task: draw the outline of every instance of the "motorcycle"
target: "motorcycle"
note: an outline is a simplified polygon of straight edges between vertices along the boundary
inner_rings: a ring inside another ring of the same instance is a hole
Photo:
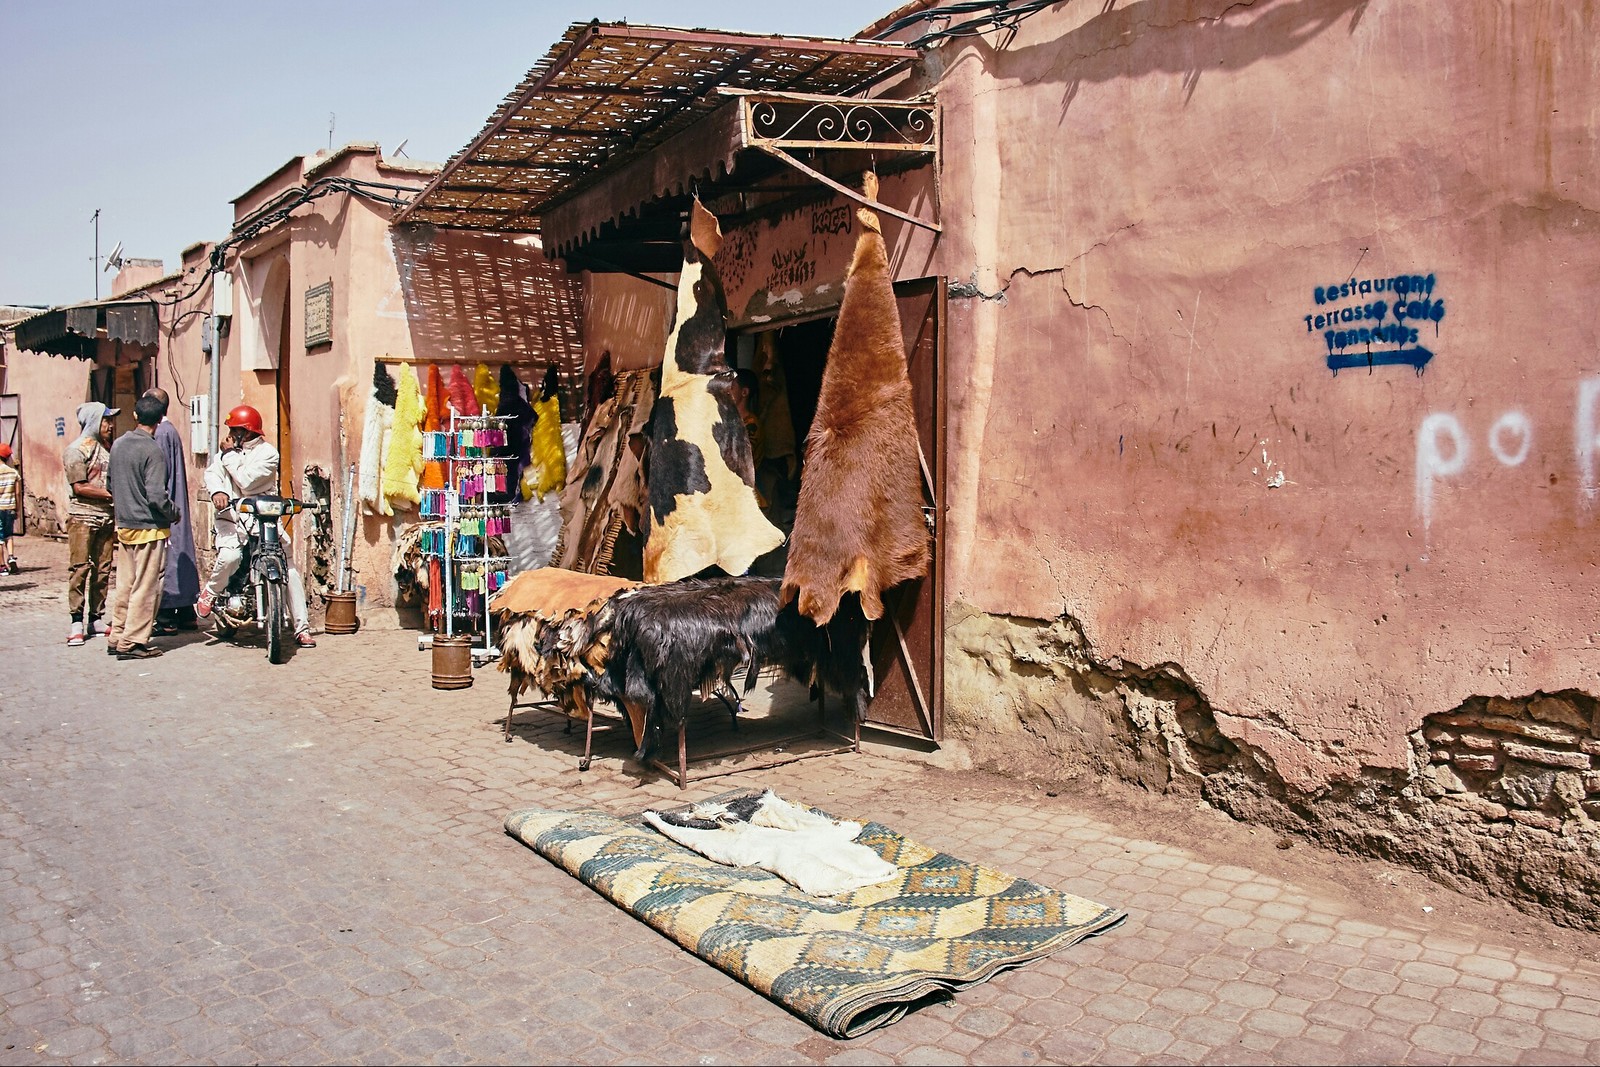
[[[254,531],[248,531],[243,544],[243,557],[225,592],[213,606],[217,636],[230,641],[241,627],[257,622],[266,635],[269,663],[283,663],[285,646],[293,643],[293,629],[287,601],[289,565],[283,546],[279,524],[281,518],[319,509],[318,503],[268,495],[257,495],[230,500],[229,504],[240,516],[255,516]],[[246,523],[240,522],[241,532],[245,532]]]

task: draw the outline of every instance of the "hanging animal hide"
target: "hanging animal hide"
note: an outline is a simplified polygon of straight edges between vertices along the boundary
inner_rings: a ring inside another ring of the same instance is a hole
[[[391,509],[409,510],[420,502],[419,477],[423,468],[423,442],[421,431],[425,410],[414,369],[409,366],[401,366],[398,373],[398,384],[392,424],[383,464],[382,491]]]
[[[475,416],[481,412],[481,406],[463,367],[458,364],[451,368],[448,399],[450,406],[459,416]]]
[[[500,398],[500,387],[494,374],[486,364],[478,363],[475,369],[472,387],[482,413],[490,414],[496,413]]]
[[[562,523],[559,492],[550,492],[541,500],[530,500],[511,510],[506,540],[509,555],[513,558],[510,570],[514,573],[550,566],[562,535]],[[560,426],[559,442],[562,448],[562,471],[566,469],[575,454],[579,438],[579,429],[574,423]]]
[[[585,428],[603,402],[615,396],[617,389],[617,380],[611,365],[611,354],[608,349],[601,356],[594,369],[589,373],[586,383],[583,422]]]
[[[552,558],[563,568],[594,573],[607,573],[617,539],[624,529],[638,531],[645,500],[638,455],[629,445],[630,439],[642,438],[655,398],[655,386],[648,371],[624,371],[616,377],[616,392],[592,412],[573,463],[568,467],[567,482],[561,500],[563,527],[560,544]]]
[[[389,434],[392,427],[397,390],[396,384],[383,363],[375,361],[372,393],[368,399],[363,425],[360,467],[360,497],[369,514],[392,515],[392,511],[382,491],[383,461],[387,450]]]
[[[448,428],[448,405],[443,379],[438,364],[429,364],[425,397],[425,415],[422,428],[425,433],[438,432]],[[421,480],[422,488],[443,489],[446,483],[445,464],[438,459],[425,462]]]
[[[846,280],[844,296],[825,367],[816,414],[806,441],[803,476],[783,582],[783,601],[797,600],[800,612],[821,624],[832,618],[844,593],[856,592],[868,620],[883,616],[882,591],[926,573],[930,564],[929,532],[924,520],[919,447],[900,323],[886,251],[876,214],[863,208],[857,214],[863,226]],[[876,198],[876,178],[868,173],[867,196]]]
[[[644,560],[644,579],[651,584],[675,581],[715,566],[732,575],[744,575],[756,558],[781,544],[784,536],[761,512],[756,495],[751,445],[730,390],[732,375],[725,358],[726,300],[712,261],[722,242],[716,217],[694,200],[679,287],[675,322],[667,341],[663,363],[661,394],[652,413],[645,473],[649,505]]]
[[[563,444],[559,396],[552,395],[534,402],[535,418],[531,446],[531,461],[528,472],[523,479],[523,500],[531,500],[535,494],[542,502],[548,493],[564,485],[566,478],[565,450]]]
[[[515,499],[521,499],[521,475],[530,459],[531,445],[536,414],[527,397],[527,387],[517,377],[510,364],[503,364],[500,371],[498,416],[508,419],[503,425],[507,440],[502,454],[506,460],[506,491],[502,493],[491,493],[491,500],[496,503],[507,503]]]

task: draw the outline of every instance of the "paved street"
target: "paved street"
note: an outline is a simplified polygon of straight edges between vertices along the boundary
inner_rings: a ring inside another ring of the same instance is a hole
[[[0,579],[0,702],[6,767],[0,789],[0,1063],[497,1063],[1576,1062],[1600,1061],[1600,940],[1544,926],[1503,907],[1460,899],[1407,873],[1336,857],[1238,825],[1189,801],[1086,788],[1058,791],[981,774],[940,771],[880,749],[695,784],[690,799],[757,782],[842,815],[877,819],[929,845],[1128,910],[1125,926],[849,1043],[834,1042],[637,922],[502,832],[504,815],[520,806],[597,807],[623,814],[681,796],[668,782],[633,770],[609,741],[588,774],[575,769],[583,738],[540,716],[503,743],[504,677],[485,667],[471,690],[436,692],[411,632],[334,637],[274,668],[260,651],[191,640],[157,661],[117,662],[99,644],[66,648],[60,545],[23,540],[26,572]]]

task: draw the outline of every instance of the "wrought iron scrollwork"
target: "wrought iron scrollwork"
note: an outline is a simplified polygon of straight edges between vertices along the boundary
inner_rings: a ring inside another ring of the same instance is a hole
[[[799,102],[756,98],[748,103],[752,135],[762,140],[789,143],[920,150],[931,147],[935,137],[934,111],[931,105],[887,102]]]

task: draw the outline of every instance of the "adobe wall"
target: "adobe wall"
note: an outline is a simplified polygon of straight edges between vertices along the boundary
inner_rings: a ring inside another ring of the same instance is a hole
[[[975,38],[939,50],[929,62],[944,109],[940,271],[962,282],[951,289],[947,723],[981,763],[1049,777],[1105,770],[1162,788],[1192,788],[1225,809],[1521,898],[1563,921],[1600,925],[1595,630],[1600,373],[1592,282],[1600,263],[1592,5],[1458,3],[1419,13],[1399,0],[1302,0],[1244,5],[1222,0],[1143,0],[1115,5],[1062,5],[1027,19],[1002,48]]]
[[[19,465],[24,478],[24,508],[27,536],[64,536],[70,498],[61,458],[66,445],[79,434],[74,412],[88,398],[91,361],[19,350],[8,332],[6,339],[6,390],[21,396],[21,414],[19,440],[12,465]]]

